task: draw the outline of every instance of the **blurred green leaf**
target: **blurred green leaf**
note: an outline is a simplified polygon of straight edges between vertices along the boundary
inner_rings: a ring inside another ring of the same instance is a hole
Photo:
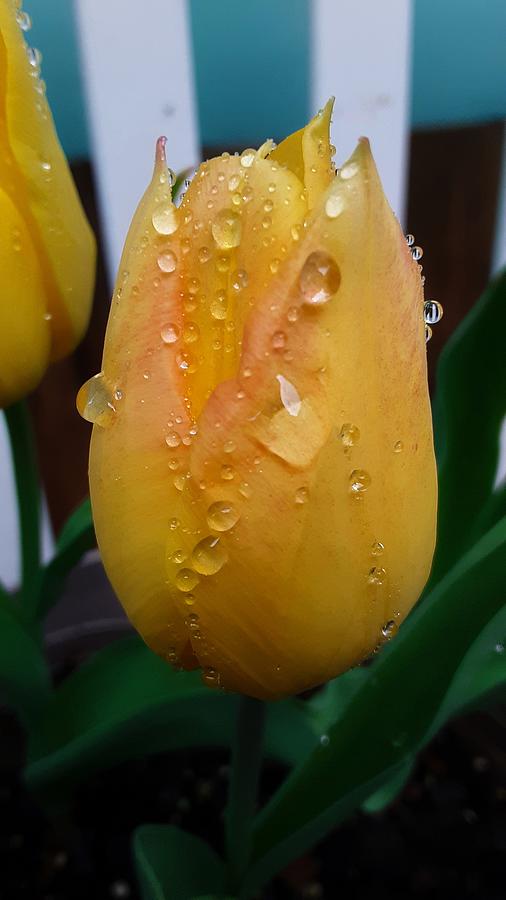
[[[24,623],[21,612],[16,609],[8,597],[0,598],[0,694],[17,712],[25,727],[30,728],[35,726],[48,700],[50,691],[50,681],[47,666],[39,644],[28,625]]]
[[[34,615],[38,618],[44,617],[59,599],[65,580],[71,570],[79,561],[86,552],[95,546],[95,537],[90,502],[88,497],[72,514],[65,524],[59,536],[54,557],[41,572],[38,588],[33,593],[32,603],[34,608]]]
[[[137,758],[149,753],[199,746],[229,747],[234,732],[238,701],[237,695],[211,690],[203,685],[198,672],[174,672],[169,665],[147,648],[138,637],[121,640],[101,651],[64,681],[55,693],[38,730],[31,738],[26,778],[33,788],[47,795],[48,802],[61,802],[72,788],[92,773],[125,760]],[[289,700],[268,705],[266,751],[268,755],[289,765],[303,758],[315,745],[315,737],[303,704]]]
[[[192,900],[203,895],[216,899],[224,896],[225,870],[223,863],[211,848],[200,839],[173,826],[159,825],[143,825],[135,831],[133,841],[133,852],[136,870],[143,900]]]
[[[437,390],[434,405],[434,426],[439,469],[439,499],[438,538],[430,585],[435,584],[472,543],[475,523],[491,497],[498,457],[500,427],[506,412],[506,376],[505,353],[506,313],[506,270],[490,286],[447,343],[440,357],[437,372]]]
[[[409,779],[413,769],[414,762],[414,758],[410,757],[401,764],[395,771],[394,775],[389,778],[372,794],[361,804],[362,810],[367,813],[372,814],[380,812],[392,803],[405,786]]]
[[[256,861],[248,880],[249,888],[255,889],[291,860],[312,845],[391,777],[397,776],[408,755],[416,753],[431,734],[456,674],[480,633],[490,625],[504,605],[506,517],[501,520],[461,559],[410,617],[392,643],[386,647],[364,683],[338,720],[328,731],[329,742],[314,751],[293,772],[259,817],[256,829],[254,857]]]

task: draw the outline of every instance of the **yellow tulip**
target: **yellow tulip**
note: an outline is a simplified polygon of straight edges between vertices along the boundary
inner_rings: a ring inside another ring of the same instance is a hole
[[[11,404],[36,387],[50,362],[70,353],[84,333],[90,313],[94,277],[95,245],[92,233],[81,206],[69,168],[58,140],[40,76],[40,53],[25,43],[24,32],[29,28],[30,19],[15,0],[0,0],[0,263],[2,299],[0,305],[0,408]]]
[[[418,267],[384,195],[367,140],[361,139],[351,159],[336,173],[330,156],[330,103],[309,125],[274,149],[272,141],[234,157],[226,153],[201,165],[178,209],[172,203],[162,138],[159,142],[153,178],[134,217],[123,254],[106,337],[102,373],[83,386],[77,403],[85,417],[94,422],[90,461],[91,496],[98,541],[108,575],[133,624],[151,648],[177,666],[202,668],[204,682],[261,698],[278,698],[323,682],[362,660],[394,632],[419,596],[429,574],[434,545],[437,489],[426,368],[422,284]]]

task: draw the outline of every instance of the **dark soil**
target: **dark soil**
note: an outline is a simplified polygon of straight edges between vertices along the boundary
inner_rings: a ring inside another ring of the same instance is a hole
[[[506,754],[503,729],[493,717],[473,716],[447,727],[423,754],[407,787],[387,811],[370,816],[359,813],[335,831],[311,853],[291,865],[261,896],[266,900],[298,900],[304,898],[331,900],[406,900],[410,898],[503,900],[506,895],[504,866],[506,847]],[[20,752],[20,733],[7,715],[0,722],[1,743],[0,776],[0,900],[106,900],[139,897],[129,851],[129,839],[136,825],[147,822],[174,823],[203,837],[220,850],[223,814],[229,772],[227,754],[215,751],[161,755],[119,766],[89,781],[78,793],[68,822],[50,822],[23,785],[12,763]],[[266,766],[262,786],[264,796],[278,783],[283,773],[273,766]]]

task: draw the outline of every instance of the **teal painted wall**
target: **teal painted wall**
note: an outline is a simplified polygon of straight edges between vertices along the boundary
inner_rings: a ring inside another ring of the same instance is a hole
[[[279,137],[301,126],[309,114],[309,37],[311,0],[260,0],[241,4],[234,0],[190,0],[200,127],[203,142],[208,145],[220,143],[235,145],[266,136]],[[412,123],[416,127],[506,118],[506,0],[415,0],[412,94]],[[71,0],[25,0],[25,5],[34,20],[30,41],[44,53],[43,72],[61,140],[69,157],[87,155],[89,145]],[[170,35],[166,51],[170,53]]]

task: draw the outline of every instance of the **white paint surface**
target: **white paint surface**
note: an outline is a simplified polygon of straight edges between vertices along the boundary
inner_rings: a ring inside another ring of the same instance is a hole
[[[93,160],[98,186],[111,282],[115,276],[127,230],[136,207],[151,177],[156,138],[162,134],[167,135],[167,156],[170,167],[177,172],[198,162],[200,153],[197,133],[190,36],[186,4],[185,0],[143,0],[139,3],[120,0],[75,0],[81,48],[81,58],[92,138]]]
[[[321,108],[330,95],[336,97],[333,121],[333,141],[337,148],[336,159],[339,165],[351,155],[360,136],[364,135],[370,139],[373,153],[388,199],[395,213],[404,223],[405,190],[409,125],[409,96],[412,7],[411,0],[362,0],[352,3],[341,0],[312,0],[312,108]]]
[[[16,499],[14,478],[12,470],[10,448],[7,429],[3,415],[0,414],[0,580],[3,586],[13,590],[19,583],[20,575],[20,561]],[[42,554],[44,561],[50,559],[53,549],[53,538],[46,506],[44,503],[42,514]]]

